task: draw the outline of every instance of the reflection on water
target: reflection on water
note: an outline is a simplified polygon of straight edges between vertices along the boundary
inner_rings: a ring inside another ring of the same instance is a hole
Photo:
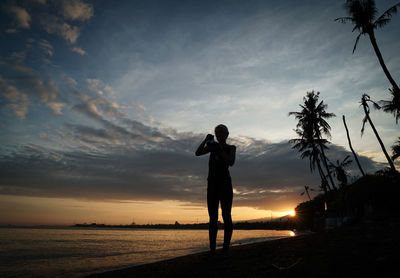
[[[208,230],[150,230],[84,229],[71,228],[61,229],[22,229],[0,228],[0,277],[77,277],[85,274],[152,262],[174,257],[208,250]],[[232,239],[232,245],[243,244],[291,236],[293,231],[247,230],[235,230]],[[218,243],[222,246],[223,238],[223,231],[219,231],[218,236]]]

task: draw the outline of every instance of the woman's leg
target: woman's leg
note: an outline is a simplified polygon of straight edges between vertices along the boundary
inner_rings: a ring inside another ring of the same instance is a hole
[[[215,189],[209,186],[207,189],[207,200],[209,219],[209,236],[210,250],[211,252],[215,252],[216,248],[216,241],[218,229],[218,210],[219,202],[218,195]]]
[[[230,185],[229,187],[225,189],[221,197],[221,205],[222,213],[224,224],[224,244],[223,246],[226,251],[229,247],[232,235],[233,230],[231,214],[233,195],[232,186]]]

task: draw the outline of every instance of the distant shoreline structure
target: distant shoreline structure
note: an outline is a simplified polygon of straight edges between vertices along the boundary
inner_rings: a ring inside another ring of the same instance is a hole
[[[136,229],[201,229],[208,230],[208,223],[182,224],[175,222],[175,224],[143,224],[113,225],[94,223],[75,224],[73,227],[94,228],[113,228]],[[233,228],[238,230],[242,229],[245,230],[249,229],[272,230],[294,230],[294,224],[293,217],[282,217],[284,218],[277,219],[270,221],[260,221],[256,222],[250,221],[237,222],[233,223]],[[221,229],[223,228],[223,223],[218,222],[218,228]]]
[[[134,224],[136,223],[128,224],[114,224],[92,223],[79,223],[71,225],[15,225],[11,224],[7,225],[0,225],[0,228],[26,228],[59,229],[66,228],[70,229],[77,228],[102,228],[125,229],[188,229],[198,230],[203,229],[208,230],[208,223],[202,223],[180,224],[177,220],[174,224]],[[263,219],[258,219],[234,222],[233,225],[234,229],[241,230],[293,230],[296,228],[294,222],[295,217],[288,215],[281,217],[272,219],[267,221]],[[223,229],[223,223],[219,221],[218,226],[219,229]]]

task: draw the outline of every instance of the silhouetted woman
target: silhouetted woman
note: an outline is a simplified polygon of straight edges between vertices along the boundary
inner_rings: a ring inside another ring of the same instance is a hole
[[[231,178],[229,171],[229,167],[233,165],[235,161],[236,147],[232,145],[227,145],[226,140],[229,134],[228,128],[224,125],[220,124],[215,129],[215,135],[218,142],[214,141],[214,136],[210,134],[207,134],[206,138],[203,140],[195,152],[196,156],[204,155],[210,152],[209,163],[208,183],[207,192],[207,201],[209,217],[209,232],[210,250],[212,254],[215,254],[217,233],[218,229],[218,212],[219,202],[221,202],[221,206],[224,225],[224,240],[223,249],[226,253],[228,251],[232,234],[232,223],[231,212],[233,196],[233,192]]]

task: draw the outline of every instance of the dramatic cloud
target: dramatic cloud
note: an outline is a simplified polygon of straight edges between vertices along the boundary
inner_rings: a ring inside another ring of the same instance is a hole
[[[140,148],[117,146],[112,131],[81,126],[75,128],[73,134],[75,140],[86,138],[91,145],[104,144],[103,150],[94,150],[56,151],[33,145],[27,145],[7,156],[3,155],[0,160],[0,165],[2,169],[0,194],[9,194],[36,196],[81,198],[97,200],[176,200],[203,205],[205,196],[207,157],[195,158],[193,151],[201,139],[199,135],[183,136],[177,140],[163,141],[158,147],[151,144]],[[235,206],[246,206],[267,209],[276,209],[284,203],[297,203],[304,184],[318,189],[318,179],[309,172],[307,161],[299,159],[297,153],[286,143],[266,143],[254,142],[247,147],[265,150],[260,153],[247,152],[246,147],[240,146],[236,164],[231,170],[235,191]],[[375,170],[378,165],[367,158],[362,157],[363,166],[370,171]],[[332,159],[349,153],[339,147],[332,146]]]
[[[204,205],[207,169],[207,157],[195,157],[194,151],[205,135],[190,133],[180,133],[171,129],[161,130],[130,119],[114,104],[101,97],[92,97],[76,92],[75,96],[81,101],[72,109],[93,121],[95,125],[75,124],[66,124],[53,140],[63,145],[63,149],[45,147],[32,144],[17,147],[11,152],[3,153],[0,159],[1,175],[0,194],[79,198],[98,200],[149,200],[153,201],[174,200]],[[235,206],[244,206],[265,209],[279,209],[283,203],[295,204],[299,202],[299,195],[306,184],[317,189],[319,185],[318,178],[309,172],[309,161],[299,159],[298,153],[286,142],[276,143],[245,137],[236,137],[229,141],[238,147],[237,162],[231,170],[235,191]],[[332,145],[327,153],[332,160],[342,159],[349,154],[343,147]],[[361,162],[367,171],[375,171],[381,166],[362,155]],[[359,175],[353,164],[349,169],[352,175]]]

